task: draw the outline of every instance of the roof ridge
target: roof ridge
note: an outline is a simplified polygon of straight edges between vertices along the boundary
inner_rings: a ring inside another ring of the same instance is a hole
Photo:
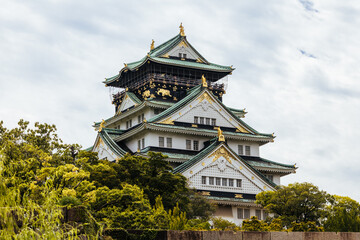
[[[286,167],[295,168],[293,169],[297,168],[293,165],[281,163],[273,161],[260,157],[259,157],[260,159],[266,162],[272,163],[275,164]]]
[[[197,154],[192,158],[185,162],[173,169],[173,173],[178,173],[183,170],[185,170],[189,167],[196,163],[199,160],[197,159],[202,159],[203,156],[211,151],[220,144],[222,143],[218,141],[215,141],[208,146],[204,148]]]

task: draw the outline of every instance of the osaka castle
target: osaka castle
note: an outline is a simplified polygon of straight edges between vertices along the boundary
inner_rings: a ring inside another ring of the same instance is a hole
[[[180,173],[188,179],[188,184],[217,205],[215,215],[239,224],[245,219],[256,216],[260,219],[266,218],[267,212],[254,202],[256,194],[268,190],[274,190],[280,183],[280,177],[296,172],[296,165],[288,165],[265,159],[260,156],[260,146],[274,141],[274,134],[261,133],[245,123],[244,118],[247,113],[244,109],[225,106],[223,102],[227,78],[235,68],[211,63],[192,46],[185,35],[184,29],[181,24],[179,34],[158,46],[152,41],[149,51],[141,60],[125,64],[116,76],[104,79],[105,86],[118,91],[112,95],[112,103],[115,107],[114,115],[94,124],[97,136],[91,151],[97,152],[100,159],[115,161],[127,153],[146,157],[148,152],[159,152],[168,156],[166,160],[172,165],[174,173]]]

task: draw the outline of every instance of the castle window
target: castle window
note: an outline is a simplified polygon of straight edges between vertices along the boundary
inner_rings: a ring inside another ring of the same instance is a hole
[[[273,181],[273,175],[264,175],[271,181]]]
[[[242,186],[242,180],[241,179],[237,179],[236,182],[236,187],[241,188]]]
[[[244,217],[243,213],[244,211],[242,210],[245,210],[241,208],[237,208],[237,218],[239,219],[243,219]]]
[[[159,147],[164,147],[164,137],[159,137]]]
[[[212,126],[216,126],[216,119],[211,119],[211,124]]]
[[[182,53],[179,53],[179,58],[182,58]]]
[[[250,156],[251,155],[250,146],[245,146],[245,155]]]
[[[141,116],[139,114],[138,119],[138,123],[142,122],[141,121]]]
[[[210,125],[210,118],[206,118],[206,125]]]
[[[214,177],[209,177],[209,185],[214,185]]]
[[[197,124],[198,124],[198,117],[196,115],[194,118],[194,123]]]
[[[146,139],[142,138],[142,148],[146,147],[145,146],[145,140]]]
[[[186,140],[186,148],[187,150],[191,150],[191,140]]]
[[[200,117],[200,124],[204,124],[204,117]]]
[[[202,184],[206,184],[206,176],[202,176]]]
[[[141,140],[138,140],[138,148],[136,149],[140,150],[141,148]]]
[[[193,143],[193,150],[199,150],[199,141],[194,140]]]
[[[233,179],[229,179],[228,185],[230,186],[228,187],[233,187],[234,185],[234,180]]]
[[[141,116],[141,122],[144,121],[144,112]]]
[[[238,145],[238,153],[239,155],[243,155],[243,145]]]
[[[167,142],[167,146],[168,148],[172,148],[172,138],[166,138]]]
[[[227,179],[226,178],[222,178],[222,186],[227,186]]]
[[[244,209],[244,219],[249,219],[250,217],[250,209]]]
[[[216,178],[216,185],[220,186],[221,184],[221,178]]]
[[[132,127],[132,120],[131,119],[127,121],[126,122],[126,129],[128,129]]]
[[[261,216],[262,214],[261,215],[261,210],[257,209],[255,211],[255,216],[259,219],[257,220],[262,220]]]
[[[183,54],[183,58],[186,58],[187,56],[187,54]]]

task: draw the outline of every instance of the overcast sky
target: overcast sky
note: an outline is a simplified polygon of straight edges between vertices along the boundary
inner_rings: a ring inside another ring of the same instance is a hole
[[[299,168],[297,173],[283,178],[282,184],[309,181],[330,193],[349,196],[360,202],[360,148],[359,144],[360,132],[360,5],[357,1],[322,0],[318,1],[297,0],[283,1],[145,1],[54,1],[32,1],[0,0],[0,118],[8,128],[15,127],[18,120],[22,118],[33,123],[37,121],[56,124],[59,136],[67,143],[78,143],[87,148],[94,143],[96,133],[91,126],[94,122],[113,115],[114,109],[111,103],[108,90],[102,83],[105,77],[116,75],[125,62],[137,61],[146,55],[149,50],[151,39],[155,39],[155,46],[175,36],[179,31],[178,25],[182,22],[189,41],[208,61],[228,66],[233,65],[236,69],[228,80],[227,94],[223,96],[225,104],[235,108],[245,108],[248,113],[244,120],[258,131],[268,133],[276,132],[276,141],[261,147],[261,156],[274,161],[291,164],[296,163]]]

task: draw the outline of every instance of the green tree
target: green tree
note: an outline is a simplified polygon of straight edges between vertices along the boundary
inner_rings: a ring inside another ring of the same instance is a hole
[[[211,219],[213,224],[213,226],[215,230],[230,231],[237,231],[241,229],[234,223],[220,217],[215,217]]]
[[[326,231],[343,232],[360,232],[360,204],[356,201],[348,197],[344,197],[335,195],[330,199],[330,204],[327,208],[327,219],[324,224],[325,229]]]
[[[242,224],[242,230],[249,231],[267,231],[268,229],[268,224],[266,222],[259,220],[258,220],[256,216],[252,216],[251,219],[247,220],[244,220]]]
[[[256,197],[256,202],[260,204],[270,212],[280,216],[284,224],[288,228],[290,228],[293,221],[297,223],[313,221],[319,226],[325,215],[325,207],[328,201],[329,195],[324,191],[319,190],[318,187],[310,183],[294,183],[287,186],[282,186],[277,189],[277,191],[267,191],[259,193]]]

